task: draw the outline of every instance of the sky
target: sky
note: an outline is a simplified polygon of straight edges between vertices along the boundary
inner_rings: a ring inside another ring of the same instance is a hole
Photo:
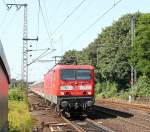
[[[100,34],[102,29],[106,27],[111,25],[115,21],[116,21],[123,15],[130,13],[134,13],[138,11],[145,13],[150,13],[150,0],[123,0],[108,13],[89,29],[86,30],[93,22],[111,7],[115,3],[120,0],[85,0],[78,9],[77,7],[83,0],[40,0],[41,7],[39,13],[39,7],[38,0],[0,0],[0,39],[2,42],[6,55],[10,68],[12,78],[20,79],[21,77],[22,50],[23,44],[22,37],[23,39],[23,24],[24,12],[23,7],[18,11],[14,6],[8,11],[5,4],[12,3],[28,3],[28,38],[35,38],[38,36],[39,40],[38,42],[34,41],[28,41],[29,49],[33,50],[38,49],[48,49],[46,48],[57,49],[43,59],[47,59],[51,60],[53,56],[59,56],[63,55],[67,51],[72,49],[81,50],[87,47],[89,43],[90,43]],[[55,65],[54,62],[43,63],[37,62],[29,66],[29,81],[33,81],[42,80],[44,74]],[[35,58],[39,56],[43,51],[36,51],[32,52],[29,52],[29,64]],[[63,23],[58,30],[55,29],[62,23]],[[73,13],[71,12],[76,8],[76,10]],[[66,19],[65,23],[62,22]]]

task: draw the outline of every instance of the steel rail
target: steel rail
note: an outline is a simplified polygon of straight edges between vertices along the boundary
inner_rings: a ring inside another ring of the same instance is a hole
[[[87,118],[81,122],[81,123],[86,124],[86,125],[82,125],[84,126],[80,125],[80,123],[80,122],[77,121],[71,121],[68,119],[62,116],[62,119],[66,121],[68,123],[76,130],[79,132],[86,132],[91,131],[95,132],[93,131],[98,132],[114,132],[114,131],[96,122],[88,118]],[[94,127],[95,128],[89,127],[91,126],[87,127],[85,126],[88,124],[92,124],[90,125]]]
[[[147,112],[149,111],[150,113],[150,107],[148,106],[141,106],[137,104],[132,104],[120,102],[107,101],[103,101],[107,104],[112,104],[116,106],[120,106],[121,105],[125,107],[127,107],[133,109],[142,111]]]
[[[94,125],[100,127],[108,132],[115,132],[109,128],[106,127],[100,124],[95,121],[92,120],[88,118],[86,120],[89,122],[93,123]]]
[[[63,116],[61,116],[62,119],[73,127],[76,131],[81,132],[86,132],[86,131],[77,125],[73,123],[69,120]]]

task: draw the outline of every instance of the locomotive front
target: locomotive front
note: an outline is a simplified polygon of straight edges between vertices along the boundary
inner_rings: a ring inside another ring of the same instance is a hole
[[[83,65],[85,66],[81,66],[77,65],[79,66],[67,66],[60,69],[60,79],[59,104],[60,109],[71,114],[75,112],[80,112],[78,113],[84,114],[92,110],[94,102],[94,68],[93,66]]]

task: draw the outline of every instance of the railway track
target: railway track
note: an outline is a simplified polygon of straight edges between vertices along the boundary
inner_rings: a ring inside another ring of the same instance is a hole
[[[99,124],[96,122],[88,118],[87,118],[83,120],[70,120],[64,117],[62,117],[65,121],[72,125],[78,132],[114,132],[114,131],[108,128],[103,126],[104,125]]]
[[[37,120],[35,126],[34,124],[33,132],[113,132],[113,131],[94,121],[88,118],[83,119],[79,118],[78,119],[66,118],[63,116],[58,116],[54,111],[49,104],[45,102],[45,100],[36,95],[32,93],[30,93],[29,96],[30,109],[34,118],[35,116]]]
[[[142,131],[146,130],[144,131],[150,131],[149,123],[150,123],[149,121],[150,121],[150,120],[148,120],[147,121],[147,125],[143,124],[141,123],[143,122],[139,122],[139,124],[136,118],[140,119],[145,120],[145,119],[139,117],[135,117],[129,114],[128,116],[130,115],[131,117],[126,117],[126,119],[124,115],[121,115],[121,111],[120,113],[114,112],[111,110],[106,108],[102,108],[101,106],[101,109],[97,107],[95,107],[95,111],[106,114],[110,115],[120,120],[121,121],[123,121],[127,123],[128,124],[139,127],[145,130]]]
[[[145,112],[140,110],[141,111],[138,111],[134,109],[132,108],[134,107],[127,106],[129,107],[125,106],[128,104],[123,105],[122,103],[117,104],[119,103],[115,102],[117,103],[111,102],[110,103],[107,101],[105,102],[109,104],[107,105],[106,106],[104,102],[104,106],[103,103],[101,106],[105,107],[105,108],[117,110],[121,111],[125,113],[128,113],[134,115],[134,118],[136,118],[140,120],[144,120],[150,123],[150,115],[148,112],[147,114],[147,109],[145,114]]]
[[[104,100],[103,99],[95,101],[98,103],[108,104],[109,106],[109,104],[113,106],[120,107],[122,107],[126,109],[129,108],[129,109],[133,109],[141,111],[146,112],[150,114],[150,106],[141,105],[139,104],[131,104],[117,101]]]

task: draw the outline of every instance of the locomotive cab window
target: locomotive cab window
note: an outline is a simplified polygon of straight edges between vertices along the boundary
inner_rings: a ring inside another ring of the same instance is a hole
[[[63,69],[61,72],[61,79],[64,80],[75,80],[75,70],[67,69]]]
[[[64,69],[62,70],[61,71],[61,79],[64,80],[90,80],[91,78],[91,71],[90,70],[78,69],[80,70],[70,69]]]
[[[90,80],[91,78],[91,71],[89,70],[76,70],[76,80]]]

